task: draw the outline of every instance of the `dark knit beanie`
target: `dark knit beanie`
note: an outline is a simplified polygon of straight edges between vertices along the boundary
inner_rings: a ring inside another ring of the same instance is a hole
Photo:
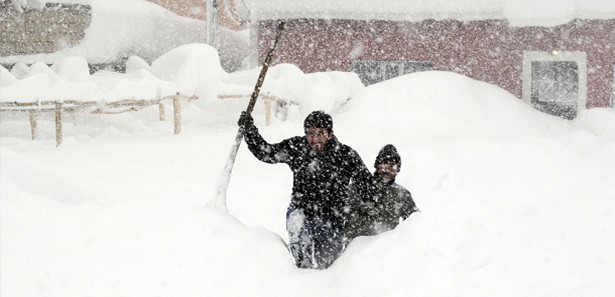
[[[397,170],[399,171],[401,167],[401,158],[396,149],[396,147],[391,144],[386,144],[380,151],[378,155],[375,160],[374,167],[376,167],[380,164],[388,164],[397,165]]]
[[[332,117],[328,114],[323,111],[314,111],[305,118],[304,123],[304,129],[311,128],[326,128],[330,132],[332,131],[333,125]]]

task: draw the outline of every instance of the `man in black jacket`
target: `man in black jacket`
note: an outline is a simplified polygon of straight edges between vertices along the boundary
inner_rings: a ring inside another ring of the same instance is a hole
[[[324,269],[330,266],[341,254],[344,248],[344,224],[347,207],[348,186],[351,181],[356,184],[357,192],[362,199],[373,199],[374,188],[371,174],[356,151],[350,147],[339,142],[333,133],[333,122],[331,116],[321,111],[314,111],[305,118],[304,125],[305,136],[296,136],[275,144],[270,144],[264,140],[254,125],[252,117],[246,113],[242,113],[238,123],[244,130],[245,141],[253,155],[261,161],[269,163],[286,163],[293,172],[293,182],[292,199],[287,211],[287,230],[289,234],[289,246],[297,267]]]
[[[381,149],[375,161],[374,166],[377,170],[373,173],[379,199],[376,204],[361,199],[355,189],[351,187],[349,195],[350,200],[349,205],[350,209],[345,228],[347,240],[350,241],[355,237],[376,235],[395,228],[399,224],[400,220],[405,220],[414,212],[419,210],[413,200],[410,192],[404,187],[394,182],[401,167],[401,159],[396,148],[392,144],[388,144]]]

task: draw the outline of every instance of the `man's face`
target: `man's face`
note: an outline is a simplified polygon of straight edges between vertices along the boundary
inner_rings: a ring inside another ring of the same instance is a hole
[[[305,133],[307,138],[308,143],[313,151],[318,152],[323,150],[327,141],[332,137],[334,131],[329,132],[326,128],[318,128],[313,127],[305,129]]]
[[[378,164],[377,169],[378,174],[387,180],[393,180],[396,176],[398,173],[397,165],[384,163],[385,164]]]

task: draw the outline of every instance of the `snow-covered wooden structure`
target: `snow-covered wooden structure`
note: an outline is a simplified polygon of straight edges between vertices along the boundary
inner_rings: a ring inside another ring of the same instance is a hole
[[[333,2],[318,0],[307,2],[267,0],[263,1],[247,1],[251,7],[253,26],[252,45],[258,48],[258,57],[262,59],[278,21],[286,20],[286,29],[274,63],[294,63],[306,72],[335,70],[356,72],[366,85],[415,71],[433,70],[452,71],[502,87],[540,110],[569,119],[576,117],[578,110],[594,107],[612,107],[614,94],[615,42],[615,4],[594,0],[562,2],[553,2],[554,6],[544,6],[545,2],[503,0],[499,1],[486,0],[452,1],[445,0],[373,1],[362,2],[343,0]]]
[[[173,95],[152,99],[129,99],[115,100],[108,102],[103,102],[96,100],[53,100],[30,102],[4,102],[0,101],[0,113],[5,112],[13,112],[28,113],[31,130],[31,137],[33,140],[37,138],[38,121],[37,120],[39,113],[50,112],[54,112],[56,146],[59,146],[63,141],[63,114],[67,112],[72,112],[82,110],[87,110],[93,114],[114,114],[126,112],[133,112],[151,106],[158,105],[159,111],[159,121],[166,121],[166,115],[164,101],[172,101],[174,129],[174,134],[179,134],[181,131],[181,101],[189,101],[199,99],[195,96],[189,96]]]

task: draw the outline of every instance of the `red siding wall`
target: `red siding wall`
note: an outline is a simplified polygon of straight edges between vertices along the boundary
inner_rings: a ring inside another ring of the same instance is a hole
[[[206,13],[206,0],[147,0],[152,2],[169,10],[178,15],[205,21]],[[233,30],[241,30],[245,29],[244,23],[236,12],[237,10],[236,5],[237,5],[235,0],[227,0],[225,1],[218,1],[219,7],[219,12],[218,16],[220,25]]]
[[[524,51],[582,51],[587,53],[588,107],[608,107],[612,94],[613,66],[615,62],[615,20],[578,20],[556,27],[510,27],[506,21],[496,20],[463,22],[451,20],[444,21],[426,20],[418,23],[410,22],[296,19],[287,21],[285,32],[277,50],[274,63],[294,63],[306,72],[313,72],[333,70],[350,71],[352,60],[390,60],[433,61],[435,70],[453,71],[480,80],[498,85],[521,98],[522,88],[521,74]],[[260,61],[266,52],[276,26],[276,21],[259,22]]]

